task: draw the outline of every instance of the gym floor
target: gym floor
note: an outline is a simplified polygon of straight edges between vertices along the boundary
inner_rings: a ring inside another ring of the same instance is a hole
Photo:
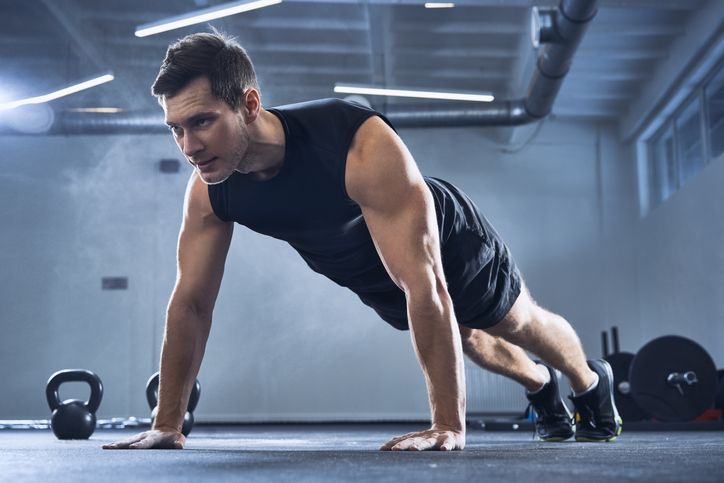
[[[336,481],[478,481],[595,482],[600,481],[721,482],[724,477],[724,435],[721,431],[663,432],[625,432],[617,441],[609,443],[547,443],[535,441],[531,432],[495,432],[469,429],[466,450],[449,453],[431,452],[418,453],[377,451],[377,447],[390,436],[418,429],[419,425],[324,424],[320,425],[271,425],[195,426],[184,451],[155,450],[145,451],[110,451],[100,449],[101,444],[134,434],[136,430],[97,430],[89,441],[59,441],[47,430],[0,430],[0,469],[4,481],[62,481],[85,482],[142,480],[157,481],[289,481],[301,482]]]

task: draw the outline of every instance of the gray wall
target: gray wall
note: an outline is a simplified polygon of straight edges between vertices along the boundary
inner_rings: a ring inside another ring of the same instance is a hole
[[[56,369],[79,366],[99,372],[107,389],[99,417],[148,414],[142,394],[146,379],[157,366],[165,306],[175,277],[175,246],[188,168],[176,175],[160,174],[155,163],[163,157],[181,158],[170,138],[154,136],[112,137],[3,137],[4,169],[0,174],[0,267],[0,320],[3,330],[0,370],[7,397],[0,399],[0,419],[45,418],[48,412],[41,392],[48,376]],[[202,397],[197,413],[198,421],[246,420],[427,418],[427,404],[423,380],[407,335],[390,328],[350,293],[311,271],[289,246],[237,226],[201,375]],[[600,356],[599,331],[613,324],[623,325],[622,335],[640,337],[635,251],[630,234],[636,219],[634,162],[628,151],[618,143],[614,126],[548,120],[538,132],[532,127],[520,131],[520,146],[498,144],[494,131],[479,129],[402,130],[402,134],[425,174],[444,177],[466,190],[507,240],[537,301],[572,320],[591,356]],[[520,388],[472,369],[468,372],[471,411],[523,410],[524,402]],[[129,276],[128,291],[100,291],[102,276]],[[63,393],[63,397],[84,395],[77,386]]]
[[[724,202],[724,156],[720,156],[663,203],[655,207],[643,218],[637,220],[635,232],[637,247],[637,290],[640,303],[641,334],[648,340],[656,335],[676,334],[694,339],[710,353],[718,367],[724,366],[724,249],[724,218],[721,213]]]

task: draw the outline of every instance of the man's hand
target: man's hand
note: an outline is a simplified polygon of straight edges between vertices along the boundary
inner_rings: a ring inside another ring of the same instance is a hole
[[[157,430],[151,430],[136,435],[130,438],[110,444],[103,445],[102,449],[183,449],[186,439],[182,433],[174,430],[165,431]]]
[[[409,433],[392,439],[379,448],[383,451],[415,451],[436,450],[443,451],[462,450],[465,445],[465,435],[464,431],[459,431],[435,429]]]

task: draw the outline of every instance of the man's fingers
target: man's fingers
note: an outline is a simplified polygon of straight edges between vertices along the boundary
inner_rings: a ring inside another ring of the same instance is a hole
[[[148,431],[134,436],[125,440],[120,441],[103,445],[103,449],[149,449],[153,448],[166,449],[183,449],[185,441],[185,439],[181,434],[172,432]]]
[[[129,444],[129,449],[148,449],[154,446],[155,441],[152,438],[148,437],[141,440],[130,445]]]
[[[438,443],[439,439],[438,437],[429,437],[423,441],[423,446],[421,450],[433,449],[437,449],[440,447],[439,442]]]
[[[146,433],[141,433],[134,436],[123,440],[112,443],[106,444],[101,447],[104,449],[127,449],[133,444],[141,440],[145,437]]]
[[[386,443],[380,447],[380,450],[387,451],[387,450],[391,450],[391,448],[401,441],[414,436],[418,434],[419,433],[408,433],[406,434],[401,436],[395,437],[391,439]]]
[[[396,444],[392,449],[394,451],[417,450],[422,450],[423,444],[425,440],[419,437],[411,437],[413,438],[408,438]]]
[[[456,436],[456,433],[448,431],[430,430],[412,433],[397,437],[392,439],[380,447],[380,450],[387,451],[418,451],[433,450],[450,451],[463,448]]]
[[[443,440],[442,444],[438,448],[442,451],[452,451],[456,446],[454,440],[450,436],[446,436]]]

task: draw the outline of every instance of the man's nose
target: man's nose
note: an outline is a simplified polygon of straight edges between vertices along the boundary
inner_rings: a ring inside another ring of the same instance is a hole
[[[188,157],[193,157],[195,154],[203,149],[203,143],[195,136],[193,134],[185,133],[183,141],[183,146],[182,150],[184,154]]]

